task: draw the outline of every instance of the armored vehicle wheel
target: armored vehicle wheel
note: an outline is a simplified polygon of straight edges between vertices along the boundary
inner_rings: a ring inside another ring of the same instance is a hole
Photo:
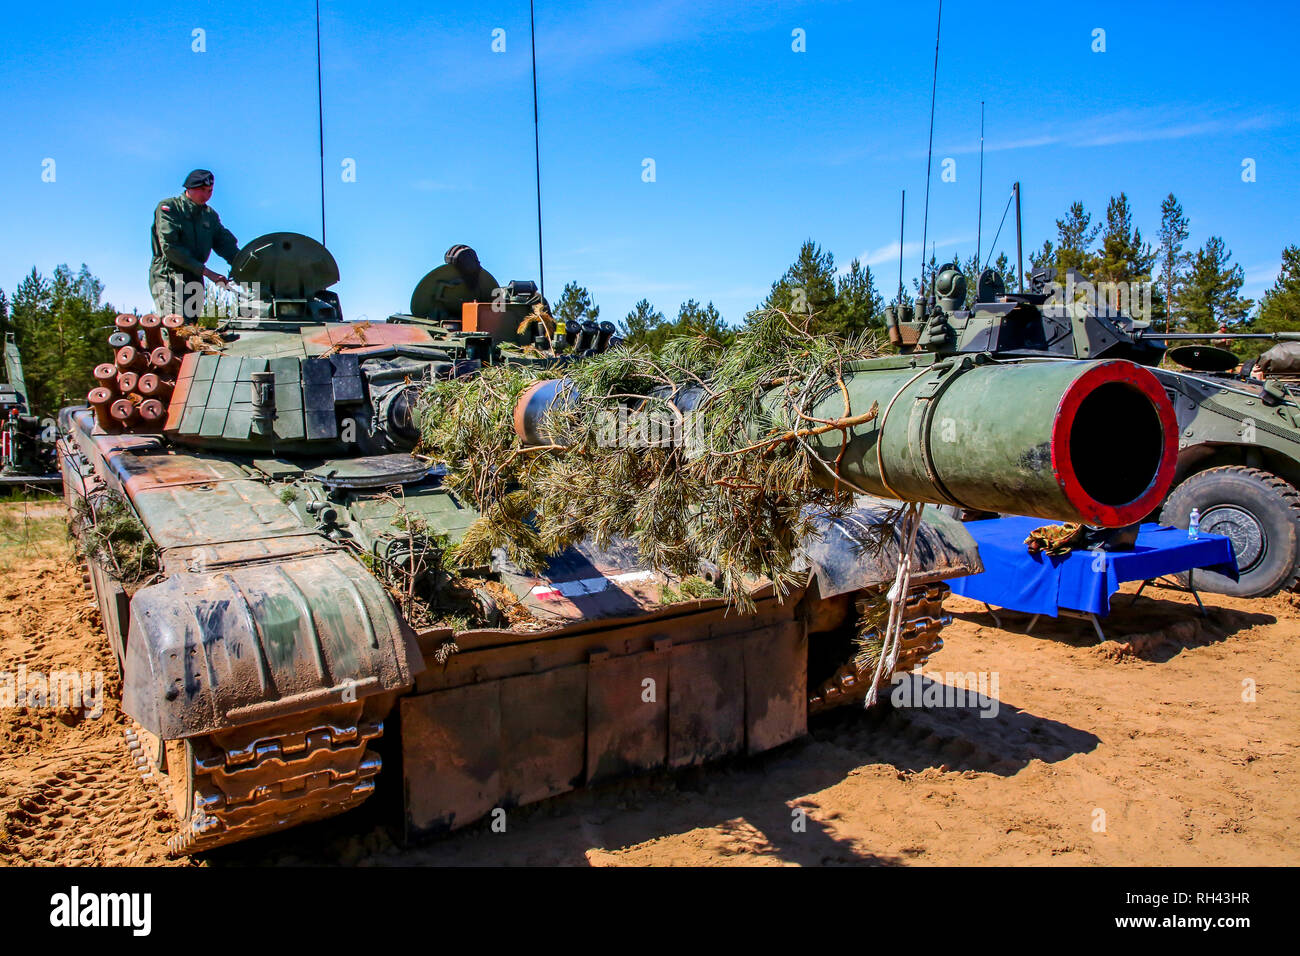
[[[1237,558],[1240,576],[1238,581],[1207,571],[1195,572],[1197,588],[1242,597],[1266,596],[1296,585],[1300,577],[1300,492],[1285,480],[1259,469],[1227,465],[1197,473],[1178,485],[1162,507],[1161,523],[1186,529],[1193,507],[1200,511],[1200,530],[1230,537]]]
[[[944,582],[911,587],[906,598],[900,651],[893,673],[884,675],[877,699],[877,707],[889,704],[892,677],[922,665],[945,645],[940,633],[951,621],[951,616],[943,612],[943,603],[951,590]],[[809,681],[809,713],[814,714],[850,703],[861,704],[869,691],[874,670],[861,668],[855,659],[840,666],[828,679]]]
[[[181,831],[168,842],[173,855],[191,854],[341,813],[361,803],[373,790],[381,758],[367,745],[382,734],[382,722],[367,718],[360,703],[335,707],[192,739],[164,741],[162,767],[157,764],[157,738],[138,727],[129,741],[139,739]]]

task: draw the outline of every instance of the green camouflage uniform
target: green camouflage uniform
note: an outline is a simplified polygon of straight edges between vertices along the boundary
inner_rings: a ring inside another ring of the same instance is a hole
[[[196,283],[202,289],[204,264],[213,250],[232,265],[239,247],[235,236],[221,224],[218,214],[209,205],[200,206],[183,195],[161,201],[156,207],[151,231],[152,259],[150,269],[150,287],[158,314],[182,313],[182,302],[177,297],[177,282],[182,290],[190,283]],[[195,301],[187,302],[192,312],[201,306],[201,296]]]

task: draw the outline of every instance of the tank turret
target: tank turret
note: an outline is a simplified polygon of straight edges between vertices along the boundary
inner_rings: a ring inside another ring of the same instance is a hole
[[[394,315],[384,322],[343,323],[339,297],[328,288],[340,279],[333,255],[310,237],[282,232],[256,238],[239,251],[231,274],[240,284],[239,312],[211,330],[182,329],[178,317],[120,316],[114,362],[102,367],[101,386],[88,397],[102,431],[164,434],[170,441],[198,447],[283,455],[342,453],[382,454],[411,451],[417,439],[409,423],[412,391],[420,382],[472,373],[485,364],[505,362],[545,365],[604,350],[611,340],[594,336],[583,350],[567,349],[544,333],[548,310],[533,282],[515,281],[501,289],[469,246],[452,246],[445,263],[421,279],[411,297],[411,313]]]

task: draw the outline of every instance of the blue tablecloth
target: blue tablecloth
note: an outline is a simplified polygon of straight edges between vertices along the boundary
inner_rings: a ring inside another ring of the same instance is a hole
[[[1064,557],[1029,553],[1024,542],[1032,530],[1051,522],[1029,517],[1003,517],[964,524],[977,542],[985,572],[948,581],[953,592],[988,604],[1025,612],[1055,616],[1059,607],[1105,615],[1109,612],[1109,599],[1123,581],[1145,580],[1202,567],[1237,579],[1236,561],[1229,538],[1202,532],[1197,539],[1189,539],[1186,530],[1147,524],[1141,525],[1133,551],[1074,551]]]

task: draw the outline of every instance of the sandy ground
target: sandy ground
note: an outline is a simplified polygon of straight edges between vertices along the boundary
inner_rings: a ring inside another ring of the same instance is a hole
[[[952,672],[997,674],[996,717],[983,717],[977,705],[840,712],[815,721],[810,736],[765,755],[615,784],[511,811],[503,833],[481,823],[430,845],[404,849],[397,841],[399,779],[386,772],[376,798],[347,816],[191,860],[167,861],[164,844],[173,829],[155,788],[141,780],[123,744],[115,670],[98,629],[98,616],[60,542],[0,559],[0,670],[100,669],[106,676],[105,710],[99,719],[47,708],[0,709],[0,863],[224,865],[318,863],[366,864],[791,865],[852,864],[1295,864],[1300,861],[1300,722],[1296,684],[1300,599],[1293,595],[1250,601],[1208,595],[1209,618],[1200,618],[1189,595],[1150,588],[1131,610],[1123,598],[1105,625],[1111,640],[1098,646],[1087,623],[1040,620],[1027,635],[1028,616],[1004,613],[999,628],[978,604],[953,597],[945,648],[927,667],[925,685]]]
[[[30,678],[56,671],[103,674],[103,695],[90,695],[90,703],[102,698],[102,713],[97,719],[71,707],[0,707],[0,863],[154,864],[166,862],[165,841],[173,827],[154,788],[146,786],[127,755],[122,731],[129,723],[114,704],[121,691],[113,659],[100,630],[99,613],[89,592],[84,588],[61,531],[62,506],[45,506],[28,510],[36,524],[30,539],[0,538],[0,670],[17,682],[22,667]]]

